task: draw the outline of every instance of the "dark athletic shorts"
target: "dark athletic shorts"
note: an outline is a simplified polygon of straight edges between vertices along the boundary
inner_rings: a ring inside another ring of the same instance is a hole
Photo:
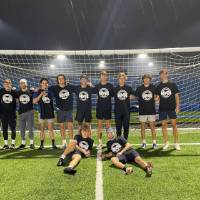
[[[92,119],[92,115],[91,111],[80,111],[78,110],[76,114],[76,121],[77,121],[81,123],[85,120],[85,122],[86,122],[90,123]]]
[[[112,118],[112,114],[110,113],[112,113],[111,109],[100,108],[96,108],[96,118],[100,120],[110,120]]]
[[[125,164],[126,163],[133,163],[134,162],[136,157],[140,156],[140,154],[136,151],[133,149],[131,149],[129,150],[123,154],[119,156],[116,157],[120,160],[119,161]]]
[[[73,122],[73,118],[72,111],[64,111],[60,110],[58,111],[57,112],[57,122],[60,123],[69,122]]]
[[[159,119],[160,121],[165,120],[169,119],[167,118],[172,119],[176,119],[177,117],[177,115],[175,111],[169,111],[167,112],[160,112],[159,115]]]

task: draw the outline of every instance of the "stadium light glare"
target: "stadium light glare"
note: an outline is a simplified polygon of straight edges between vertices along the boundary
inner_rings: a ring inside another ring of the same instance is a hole
[[[52,63],[50,66],[51,69],[54,69],[55,67],[54,63],[53,65]]]
[[[138,55],[138,59],[139,58],[143,59],[148,57],[148,55],[144,53],[142,53]]]
[[[62,60],[64,60],[66,58],[65,55],[57,55],[57,59]]]
[[[148,65],[148,66],[152,67],[150,66],[153,66],[153,62],[149,62]]]

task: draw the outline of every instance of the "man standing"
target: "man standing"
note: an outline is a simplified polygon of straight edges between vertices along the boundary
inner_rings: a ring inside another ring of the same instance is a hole
[[[72,113],[73,107],[73,98],[74,86],[66,82],[66,78],[64,74],[59,74],[57,77],[57,85],[56,85],[49,87],[49,90],[52,91],[54,97],[56,102],[57,116],[57,121],[60,125],[60,130],[62,142],[63,146],[66,146],[66,136],[65,121],[69,131],[69,135],[70,139],[73,139],[73,117]]]
[[[98,132],[99,146],[102,146],[102,132],[103,120],[105,120],[106,125],[106,129],[110,127],[110,123],[112,116],[111,117],[112,112],[112,108],[111,99],[113,95],[113,85],[109,83],[108,82],[108,75],[106,71],[102,71],[100,74],[100,83],[98,83],[95,87],[96,92],[98,96],[96,107],[96,117],[98,121]]]
[[[168,80],[168,72],[166,69],[162,69],[159,74],[161,82],[158,85],[156,89],[156,94],[158,95],[159,103],[159,118],[162,123],[162,129],[164,141],[164,145],[163,149],[165,150],[168,149],[169,145],[168,140],[168,134],[167,130],[168,124],[168,117],[170,120],[172,125],[173,131],[175,149],[180,150],[180,146],[178,142],[177,119],[176,121],[178,112],[179,114],[180,108],[180,102],[179,91],[176,84]]]
[[[3,133],[4,141],[5,145],[4,143],[3,149],[9,149],[8,142],[8,126],[10,127],[11,131],[11,136],[12,142],[10,148],[13,149],[15,148],[16,129],[16,101],[17,95],[15,90],[12,90],[12,84],[10,79],[5,79],[3,83],[3,87],[4,88],[0,89],[0,99],[1,117]]]
[[[134,92],[130,86],[126,85],[126,83],[127,77],[125,73],[121,72],[120,72],[118,76],[118,82],[119,80],[118,86],[114,88],[115,106],[115,120],[116,126],[117,136],[121,136],[122,132],[122,126],[124,130],[124,131],[123,135],[126,140],[128,139],[129,131],[130,112],[130,99],[131,95],[134,95]]]
[[[157,147],[156,142],[156,138],[155,123],[156,119],[155,102],[155,90],[156,90],[155,86],[151,84],[151,81],[152,77],[148,74],[146,74],[142,76],[143,84],[136,89],[135,95],[138,99],[139,103],[139,120],[141,124],[141,132],[142,144],[142,148],[146,148],[145,129],[146,123],[150,123],[149,124],[151,131],[153,143],[153,148],[155,148]]]
[[[34,126],[34,120],[33,101],[33,93],[34,91],[28,89],[27,79],[21,79],[19,82],[20,89],[17,93],[17,95],[19,103],[19,111],[18,109],[19,117],[19,126],[20,130],[21,138],[22,141],[20,147],[19,145],[18,149],[24,149],[26,145],[25,133],[26,131],[26,126],[28,126],[30,143],[30,148],[32,149],[36,148],[34,146],[34,130],[33,132]]]

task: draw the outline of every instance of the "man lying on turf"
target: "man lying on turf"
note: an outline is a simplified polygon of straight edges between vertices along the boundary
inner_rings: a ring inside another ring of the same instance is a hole
[[[127,142],[123,137],[119,136],[117,137],[114,132],[112,128],[108,128],[107,131],[107,136],[108,140],[107,145],[107,153],[103,153],[102,155],[102,159],[111,159],[111,161],[114,165],[116,167],[125,171],[126,174],[130,174],[133,172],[133,168],[131,167],[126,167],[125,163],[131,163],[135,162],[137,164],[145,171],[147,176],[151,176],[152,174],[152,165],[150,162],[146,163],[140,156],[138,152],[137,152],[133,149],[131,144],[127,143]]]
[[[80,133],[80,134],[75,135],[74,139],[70,142],[61,156],[57,164],[57,166],[63,166],[67,163],[69,162],[69,165],[64,169],[64,173],[70,174],[73,175],[76,173],[76,170],[74,169],[78,164],[82,158],[87,157],[85,158],[90,157],[93,144],[94,141],[90,138],[91,136],[91,132],[90,127],[88,124],[84,124],[81,126]]]

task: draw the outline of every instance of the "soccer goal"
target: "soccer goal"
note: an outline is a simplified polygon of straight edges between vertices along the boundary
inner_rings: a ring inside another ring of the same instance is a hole
[[[14,87],[18,88],[18,83],[21,78],[27,78],[30,87],[38,87],[39,79],[42,77],[48,77],[50,85],[56,83],[55,77],[60,73],[65,74],[69,82],[73,84],[79,84],[79,78],[82,73],[87,74],[93,84],[96,84],[99,80],[99,74],[101,70],[106,70],[109,74],[109,81],[116,86],[117,82],[117,74],[122,71],[127,73],[128,77],[128,83],[134,89],[142,83],[141,76],[145,73],[150,73],[153,77],[153,83],[159,83],[159,72],[161,68],[167,68],[172,81],[176,82],[179,88],[181,96],[181,111],[178,117],[178,126],[181,128],[198,129],[200,126],[200,47],[195,47],[191,48],[178,48],[156,49],[126,50],[101,50],[79,51],[43,51],[21,50],[17,51],[13,50],[0,50],[0,86],[2,83],[3,79],[7,78],[11,79]],[[131,127],[138,128],[138,112],[137,114],[138,104],[134,99],[131,103]],[[96,125],[95,112],[96,95],[94,95],[92,100],[94,117],[93,120],[93,125]],[[76,104],[74,101],[74,111],[76,111]]]

